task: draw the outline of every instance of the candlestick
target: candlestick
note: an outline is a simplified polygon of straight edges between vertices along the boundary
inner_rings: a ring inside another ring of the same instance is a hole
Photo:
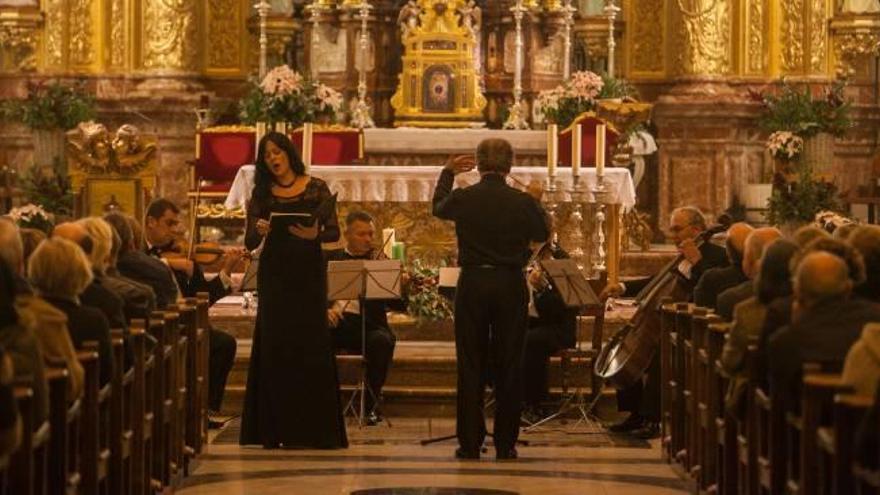
[[[599,124],[596,128],[596,171],[598,176],[604,176],[606,143],[606,124]]]
[[[568,192],[571,199],[571,208],[567,230],[569,235],[568,243],[570,256],[575,262],[581,272],[587,275],[586,268],[584,245],[585,245],[585,237],[583,229],[583,205],[586,201],[587,195],[587,190],[582,181],[580,175],[575,174],[572,178],[571,187]]]
[[[303,130],[303,143],[302,147],[303,155],[302,157],[304,165],[307,170],[311,167],[312,161],[313,133],[313,123],[304,123]]]
[[[574,128],[572,134],[572,153],[571,172],[573,176],[579,175],[582,161],[582,124],[577,124]]]
[[[383,251],[387,258],[393,259],[394,248],[395,240],[395,228],[386,228],[382,230],[382,241]]]
[[[548,142],[547,149],[547,161],[548,175],[552,176],[556,176],[556,169],[558,161],[558,124],[548,124],[547,135]]]
[[[267,129],[267,124],[264,122],[256,122],[256,141],[257,145],[255,148],[255,162],[259,153],[259,144],[266,133]]]

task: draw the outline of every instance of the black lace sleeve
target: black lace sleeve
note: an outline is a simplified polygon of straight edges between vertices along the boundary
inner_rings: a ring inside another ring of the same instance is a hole
[[[247,206],[247,212],[245,238],[245,245],[248,250],[253,250],[259,245],[263,238],[256,230],[256,222],[260,219],[268,219],[269,213],[268,205],[261,201],[255,199],[251,199]]]
[[[340,237],[340,232],[337,212],[335,207],[331,209],[318,220],[321,222],[321,231],[319,235],[319,241],[323,243],[330,243],[338,241]],[[317,181],[316,185],[319,204],[331,200],[332,194],[325,181]]]

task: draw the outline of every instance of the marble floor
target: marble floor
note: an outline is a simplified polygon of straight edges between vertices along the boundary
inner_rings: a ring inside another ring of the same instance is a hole
[[[687,493],[692,486],[661,459],[658,443],[618,441],[598,430],[574,432],[562,427],[521,436],[531,444],[519,447],[520,460],[497,462],[492,449],[479,461],[459,461],[453,458],[454,441],[441,442],[426,446],[419,445],[419,438],[450,433],[453,427],[452,419],[436,419],[432,421],[408,419],[395,421],[393,427],[349,428],[351,448],[335,451],[284,450],[267,451],[260,448],[243,447],[216,437],[178,493],[189,495],[355,494],[360,495],[506,495],[511,494],[658,495]]]

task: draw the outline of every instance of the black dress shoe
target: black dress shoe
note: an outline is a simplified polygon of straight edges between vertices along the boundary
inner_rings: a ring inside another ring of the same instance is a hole
[[[643,417],[635,413],[631,413],[625,420],[609,427],[608,430],[613,433],[625,433],[634,431],[641,428],[645,425],[645,421]]]
[[[636,438],[644,440],[648,440],[658,438],[660,435],[660,428],[658,423],[649,421],[646,421],[642,427],[635,430],[631,432],[631,435]]]
[[[375,426],[384,420],[381,415],[375,412],[369,413],[366,417],[364,422],[366,426]]]
[[[465,450],[460,447],[455,450],[455,458],[462,460],[477,460],[481,457],[479,451],[471,451]]]
[[[516,448],[506,449],[500,450],[496,452],[496,460],[514,460],[518,458],[518,454]]]

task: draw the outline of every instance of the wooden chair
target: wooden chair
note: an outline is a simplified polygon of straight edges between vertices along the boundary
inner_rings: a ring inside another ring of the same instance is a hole
[[[152,481],[151,470],[153,458],[154,402],[154,381],[155,355],[152,351],[148,352],[146,348],[146,329],[147,324],[145,320],[137,319],[130,322],[130,334],[133,358],[133,364],[134,376],[132,390],[131,414],[132,420],[132,453],[131,457],[132,473],[132,495],[146,495],[152,492]]]
[[[674,325],[676,307],[669,297],[660,304],[660,324],[661,334],[660,343],[661,395],[661,443],[664,456],[669,463],[674,457],[675,451],[672,439],[675,419],[676,402],[678,385],[675,374],[675,356],[677,340]]]
[[[173,349],[170,343],[170,330],[166,324],[165,312],[154,312],[151,316],[148,328],[149,333],[158,341],[153,350],[154,357],[151,406],[153,411],[152,434],[151,490],[161,490],[165,487],[169,487],[171,482],[171,472],[170,468],[173,403],[171,382],[173,373],[172,369]]]
[[[709,422],[706,434],[708,455],[706,475],[708,481],[707,492],[731,495],[737,493],[737,476],[736,449],[737,425],[734,417],[727,413],[725,406],[725,396],[730,383],[722,369],[720,360],[731,325],[714,319],[709,322],[706,351],[708,364],[707,403]]]
[[[134,368],[124,369],[125,357],[123,330],[112,330],[112,341],[115,365],[111,382],[113,390],[110,407],[110,489],[113,494],[127,495],[131,492],[132,480],[132,462],[133,421],[132,412],[134,377]]]
[[[854,454],[856,429],[873,403],[873,397],[850,394],[837,394],[834,398],[833,422],[831,426],[820,427],[816,433],[818,448],[818,493],[825,495],[842,495],[856,493],[854,474]]]
[[[50,425],[49,420],[37,425],[35,418],[33,390],[28,383],[19,383],[14,388],[14,394],[22,421],[22,440],[18,450],[10,457],[8,472],[8,481],[9,493],[15,495],[47,495],[47,472],[49,445]]]
[[[81,480],[79,458],[79,430],[82,402],[82,398],[79,397],[72,401],[69,400],[68,391],[69,374],[64,362],[51,363],[45,370],[49,386],[50,412],[50,454],[48,462],[48,471],[49,493],[56,494],[72,495],[78,493]]]
[[[112,392],[110,384],[100,386],[100,376],[98,342],[90,341],[83,344],[83,351],[78,352],[78,358],[85,371],[85,379],[82,411],[81,448],[82,492],[90,494],[109,493],[109,460],[110,456],[109,443],[109,399]]]

